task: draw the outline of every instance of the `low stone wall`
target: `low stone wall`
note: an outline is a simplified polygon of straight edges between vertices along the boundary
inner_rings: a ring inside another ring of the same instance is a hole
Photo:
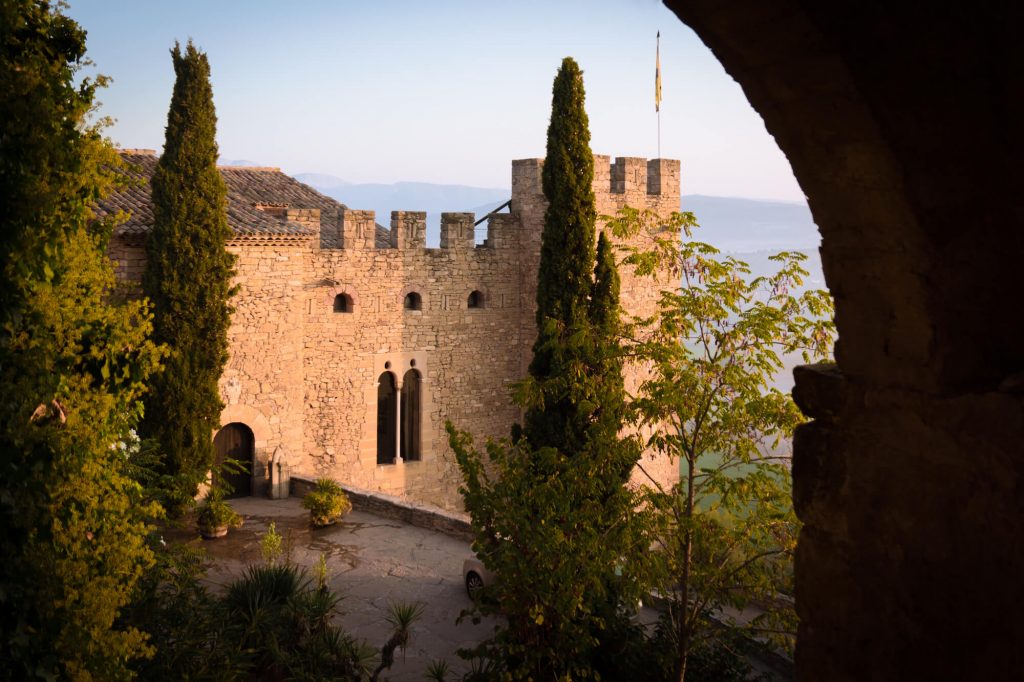
[[[398,520],[415,526],[437,531],[455,537],[468,540],[473,540],[473,533],[468,514],[448,511],[434,506],[415,502],[408,499],[373,491],[369,491],[339,482],[351,501],[355,510],[371,513],[386,518]],[[292,474],[290,488],[291,496],[303,497],[314,489],[315,479],[312,475]]]

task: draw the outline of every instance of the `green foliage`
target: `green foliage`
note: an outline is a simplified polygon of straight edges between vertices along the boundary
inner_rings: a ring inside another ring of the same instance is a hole
[[[261,537],[260,542],[261,553],[265,562],[269,564],[274,564],[278,562],[283,555],[282,536],[276,532],[276,522],[271,522],[266,533]],[[324,577],[326,573],[326,566],[322,554],[320,560],[323,565],[323,573],[320,572],[321,564],[317,565],[318,573],[318,585],[322,587],[326,584]]]
[[[228,628],[223,645],[251,655],[247,679],[365,679],[364,654],[359,643],[331,624],[339,599],[334,593],[314,587],[302,570],[287,564],[249,566],[240,579],[230,585],[223,603]]]
[[[595,248],[595,212],[592,185],[593,169],[581,71],[568,57],[555,77],[543,186],[548,203],[542,240],[537,297],[537,335],[529,377],[518,386],[517,399],[526,409],[522,439],[488,444],[486,461],[467,437],[448,425],[449,440],[463,475],[462,495],[475,530],[474,550],[500,581],[487,591],[480,607],[484,612],[500,609],[508,624],[470,655],[488,660],[515,678],[556,679],[610,675],[618,649],[629,635],[628,615],[621,605],[636,602],[641,590],[639,557],[645,549],[636,494],[624,485],[640,453],[637,439],[620,437],[626,415],[620,342],[619,279],[610,243],[602,233]]]
[[[176,488],[168,492],[175,514],[188,504],[214,460],[211,434],[219,425],[222,406],[217,383],[229,356],[227,334],[230,322],[234,257],[224,247],[231,234],[227,223],[226,188],[216,166],[218,151],[215,139],[216,119],[207,57],[189,43],[183,52],[178,44],[171,51],[176,77],[169,113],[164,150],[152,179],[154,222],[147,239],[147,266],[143,279],[143,289],[154,305],[154,338],[172,349],[164,371],[153,381],[142,426],[143,437],[156,439],[164,456],[162,471]]]
[[[566,324],[580,323],[588,318],[587,302],[591,293],[593,267],[596,212],[593,191],[593,156],[591,150],[588,118],[584,106],[585,96],[582,73],[573,58],[565,57],[554,81],[551,117],[548,130],[546,155],[542,173],[543,192],[548,202],[545,218],[537,292],[537,322],[540,327],[548,317]]]
[[[431,662],[428,666],[425,672],[426,679],[436,682],[445,682],[450,671],[450,666],[444,659],[438,659]]]
[[[408,641],[410,626],[420,614],[419,605],[392,607],[395,629],[382,649],[379,661],[373,648],[336,625],[340,597],[321,584],[314,583],[302,570],[287,562],[249,566],[241,577],[230,583],[222,597],[212,596],[203,585],[202,554],[186,545],[162,550],[159,570],[151,573],[139,595],[131,617],[152,633],[158,651],[153,659],[136,666],[140,679],[239,680],[342,680],[358,682],[371,680],[392,665],[394,651]]]
[[[310,511],[311,521],[314,526],[321,526],[328,525],[351,511],[352,505],[344,491],[338,483],[329,478],[321,478],[316,481],[314,490],[307,494],[302,501],[302,506]]]
[[[100,126],[85,121],[103,79],[83,79],[76,85],[78,69],[84,64],[85,31],[47,3],[28,0],[1,0],[0,5],[0,201],[0,417],[0,643],[0,679],[126,679],[128,661],[151,654],[144,633],[116,622],[135,584],[154,558],[145,543],[146,522],[159,511],[142,501],[139,487],[127,476],[126,442],[137,418],[144,380],[158,367],[161,351],[148,340],[150,316],[145,303],[117,301],[114,275],[105,250],[113,223],[92,220],[91,206],[111,185],[116,156],[100,135]]]
[[[628,513],[639,501],[636,493],[624,485],[609,486],[589,458],[568,456],[552,448],[532,449],[525,441],[488,443],[486,457],[474,449],[469,436],[448,425],[449,440],[465,480],[461,491],[475,531],[473,548],[487,568],[499,576],[496,584],[487,587],[478,608],[484,613],[501,613],[508,624],[472,654],[499,664],[515,678],[556,679],[592,676],[603,653],[619,645],[616,635],[626,629],[628,618],[619,605],[636,602],[642,591],[640,554],[647,548],[635,517]]]
[[[524,434],[535,447],[551,446],[566,452],[576,452],[585,445],[587,425],[597,405],[586,381],[575,381],[590,371],[588,352],[595,343],[591,333],[591,299],[594,292],[595,251],[594,247],[596,212],[592,187],[593,167],[582,74],[575,61],[567,57],[563,61],[554,81],[546,157],[542,172],[542,186],[547,202],[538,275],[536,320],[538,332],[529,369],[532,381],[520,399],[527,407]]]
[[[643,331],[634,351],[653,370],[633,405],[641,424],[652,428],[648,446],[681,462],[681,483],[672,490],[656,490],[647,500],[657,519],[655,530],[662,550],[654,555],[661,577],[658,588],[675,602],[669,614],[677,665],[685,674],[689,654],[726,630],[710,627],[712,615],[734,628],[745,628],[784,647],[791,647],[796,621],[792,603],[792,556],[799,527],[791,506],[787,452],[782,447],[803,418],[791,398],[771,386],[786,354],[801,353],[805,360],[828,357],[833,336],[830,299],[825,291],[799,290],[807,273],[801,268],[802,254],[785,252],[773,257],[780,269],[773,276],[751,278],[746,264],[703,243],[668,237],[697,227],[693,214],[674,214],[667,222],[648,212],[626,209],[607,221],[616,234],[627,237],[642,229],[660,233],[654,249],[644,253],[629,252],[625,260],[648,272],[667,267],[683,278],[681,288],[662,292],[658,315],[640,323]],[[742,626],[725,614],[744,611],[758,615]]]
[[[326,589],[328,585],[329,573],[327,566],[327,556],[326,552],[322,552],[319,557],[314,569],[318,587],[321,589]]]
[[[155,652],[151,659],[135,661],[133,671],[140,680],[219,680],[244,679],[244,671],[250,666],[249,653],[225,644],[229,624],[219,599],[208,591],[201,579],[205,573],[206,553],[193,545],[164,545],[162,539],[154,539],[152,547],[157,559],[156,566],[145,573],[137,588],[124,621],[148,633]]]
[[[209,534],[220,528],[236,528],[242,526],[243,518],[238,514],[225,502],[220,494],[212,490],[206,497],[197,514],[197,524],[204,534]]]
[[[390,605],[386,621],[393,627],[393,632],[386,643],[382,646],[381,651],[380,663],[371,677],[371,682],[375,682],[383,671],[390,668],[394,661],[394,653],[396,649],[404,650],[408,645],[411,634],[411,626],[421,617],[425,605],[419,601],[415,603],[394,603]]]

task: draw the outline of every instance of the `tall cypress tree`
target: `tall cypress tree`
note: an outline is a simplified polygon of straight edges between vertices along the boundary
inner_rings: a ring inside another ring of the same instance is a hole
[[[135,582],[154,558],[145,543],[144,505],[126,470],[132,452],[130,430],[138,415],[143,382],[158,362],[159,350],[147,339],[149,316],[144,302],[117,303],[113,268],[104,251],[112,224],[92,220],[91,205],[109,188],[117,158],[97,127],[85,121],[100,81],[75,78],[85,53],[85,31],[48,2],[38,0],[0,0],[0,221],[0,545],[0,679],[128,679],[127,662],[148,652],[142,632],[116,624]]]
[[[603,233],[595,243],[596,213],[592,187],[593,168],[581,70],[567,57],[555,78],[543,186],[548,203],[543,233],[537,295],[537,335],[529,377],[518,396],[527,406],[523,436],[513,444],[490,444],[486,458],[449,425],[450,442],[464,477],[463,497],[476,531],[474,546],[487,566],[503,577],[492,589],[508,625],[482,647],[513,679],[624,679],[632,672],[620,657],[630,629],[621,606],[635,602],[642,590],[637,555],[648,549],[635,510],[638,499],[626,483],[639,452],[636,439],[620,437],[625,405],[619,335],[619,280],[611,245]]]
[[[231,233],[227,223],[225,185],[217,169],[216,120],[208,59],[190,41],[183,52],[177,43],[171,51],[176,77],[168,118],[165,146],[152,180],[154,223],[147,240],[147,267],[143,280],[143,289],[154,305],[155,339],[168,345],[172,353],[163,372],[155,379],[147,399],[142,435],[156,440],[164,455],[163,470],[174,482],[169,489],[171,507],[186,503],[213,463],[212,432],[218,427],[222,407],[217,384],[228,358],[227,332],[230,322],[234,256],[224,248]]]
[[[593,189],[593,163],[582,73],[574,59],[565,58],[554,82],[546,157],[542,174],[543,191],[548,202],[543,232],[538,277],[536,318],[538,331],[529,372],[543,395],[542,403],[526,411],[524,433],[533,447],[551,446],[571,456],[587,450],[595,436],[604,442],[603,449],[615,441],[623,418],[623,384],[618,349],[619,280],[610,243],[602,233],[595,253],[596,210]],[[598,424],[602,433],[595,435]]]

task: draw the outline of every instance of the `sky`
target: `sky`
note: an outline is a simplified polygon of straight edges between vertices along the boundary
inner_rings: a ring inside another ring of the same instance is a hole
[[[655,36],[659,29],[662,79],[661,157],[681,159],[683,193],[796,201],[805,200],[786,159],[737,85],[693,32],[656,0],[425,1],[377,0],[71,0],[67,12],[88,31],[88,55],[95,64],[84,73],[111,76],[112,84],[100,93],[101,114],[117,120],[107,134],[122,147],[161,149],[174,75],[169,51],[175,41],[192,40],[210,59],[221,160],[247,160],[291,173],[324,173],[355,183],[410,181],[508,188],[512,159],[544,156],[553,78],[563,57],[572,56],[583,68],[593,151],[612,156],[658,157],[658,116],[654,110]]]

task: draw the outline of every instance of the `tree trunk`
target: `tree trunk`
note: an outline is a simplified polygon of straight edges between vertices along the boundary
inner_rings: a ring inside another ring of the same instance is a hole
[[[683,517],[686,523],[683,539],[683,560],[681,569],[680,590],[680,628],[678,640],[679,682],[684,682],[690,645],[691,633],[691,625],[689,615],[689,585],[692,556],[692,522],[694,507],[694,480],[695,462],[693,457],[687,457],[687,489]]]

